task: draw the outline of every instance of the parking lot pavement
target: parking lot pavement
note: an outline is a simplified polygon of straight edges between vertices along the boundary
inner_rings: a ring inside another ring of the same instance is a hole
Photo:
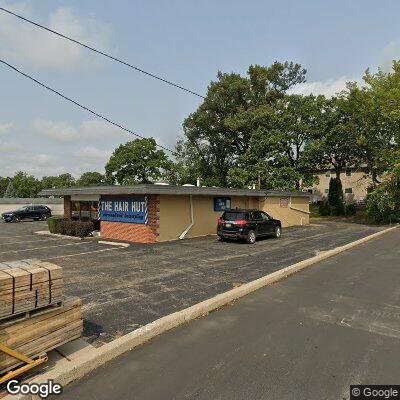
[[[254,245],[232,242],[219,242],[215,236],[150,245],[131,244],[127,249],[100,243],[93,239],[81,241],[35,235],[35,231],[45,230],[44,222],[25,222],[9,224],[0,222],[0,262],[31,258],[52,261],[64,268],[65,289],[67,294],[82,297],[84,306],[85,324],[84,337],[96,346],[100,345],[163,316],[195,304],[241,284],[248,282],[324,251],[350,242],[373,233],[384,228],[350,223],[322,222],[308,226],[291,228],[284,231],[281,239],[262,239]]]

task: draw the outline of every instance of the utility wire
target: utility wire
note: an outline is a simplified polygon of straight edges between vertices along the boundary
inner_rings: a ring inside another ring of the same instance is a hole
[[[202,95],[173,82],[149,72],[144,70],[129,63],[104,52],[96,49],[88,45],[45,26],[26,18],[0,6],[0,10],[16,17],[37,27],[45,30],[56,35],[88,49],[103,56],[120,63],[133,69],[146,75],[182,90],[199,97],[204,99],[206,97]]]
[[[50,91],[56,94],[66,100],[81,108],[115,126],[141,139],[147,139],[147,138],[117,123],[89,108],[70,98],[58,91],[50,87],[29,75],[23,72],[7,62],[1,59],[0,58],[0,63],[4,64],[19,74],[31,80],[37,84]],[[156,143],[156,146],[173,154],[173,155],[177,155],[175,151],[171,149]]]

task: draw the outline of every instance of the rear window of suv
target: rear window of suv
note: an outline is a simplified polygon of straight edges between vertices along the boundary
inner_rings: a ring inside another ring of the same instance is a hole
[[[223,216],[223,219],[227,221],[245,220],[246,218],[246,213],[242,212],[225,212]]]

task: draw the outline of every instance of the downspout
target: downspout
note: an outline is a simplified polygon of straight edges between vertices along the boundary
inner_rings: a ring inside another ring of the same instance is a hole
[[[292,201],[292,197],[289,197],[289,208],[293,210],[301,212],[307,214],[311,214],[311,212],[303,210],[299,208],[294,207],[291,205]],[[301,226],[305,224],[304,223],[305,218],[303,217],[301,217],[300,224]]]
[[[193,208],[192,195],[189,196],[190,200],[190,207],[191,221],[189,225],[179,237],[179,239],[184,239],[186,235],[192,227],[194,224],[194,217]]]

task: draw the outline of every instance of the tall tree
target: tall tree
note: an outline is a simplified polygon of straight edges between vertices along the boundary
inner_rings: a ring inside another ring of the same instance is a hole
[[[361,153],[357,141],[357,135],[355,123],[351,117],[352,113],[352,105],[345,94],[327,99],[320,97],[321,101],[322,111],[319,116],[318,131],[310,145],[308,155],[310,158],[310,164],[318,169],[331,168],[335,171],[336,179],[340,180],[340,175],[342,171],[350,167],[356,167],[362,163]]]
[[[8,183],[7,187],[4,193],[4,198],[13,198],[17,197],[17,194],[12,181],[11,179]]]
[[[256,111],[247,122],[247,126],[253,127],[250,145],[244,155],[239,158],[238,166],[230,171],[231,181],[237,186],[246,186],[260,182],[262,186],[267,188],[294,189],[300,189],[302,185],[310,185],[313,180],[311,159],[308,155],[308,149],[319,131],[319,122],[321,117],[323,98],[311,96],[287,95],[274,104],[274,108],[257,107]]]
[[[125,184],[144,183],[150,183],[162,176],[164,169],[169,165],[167,156],[163,150],[157,150],[156,141],[152,138],[147,139],[136,139],[121,145],[114,151],[105,167],[107,180],[111,183]]]
[[[19,170],[12,178],[12,183],[15,189],[16,197],[23,198],[36,197],[38,193],[41,189],[40,181],[33,176]]]
[[[178,160],[189,166],[192,178],[196,175],[200,177],[206,185],[229,186],[229,171],[237,165],[239,157],[243,155],[249,147],[253,132],[258,127],[254,124],[260,120],[260,115],[268,116],[277,101],[283,98],[286,91],[294,85],[305,80],[305,71],[300,65],[287,62],[283,63],[277,62],[268,67],[256,65],[249,68],[246,78],[238,74],[218,72],[217,81],[210,84],[206,98],[199,108],[186,119],[183,124],[185,136],[178,146],[180,156]],[[253,121],[253,125],[249,126],[248,121]]]
[[[73,187],[76,184],[75,179],[70,173],[66,173],[56,176],[44,176],[41,181],[41,185],[43,189],[45,189],[56,188],[56,189]]]
[[[79,186],[96,186],[101,185],[105,183],[105,176],[102,174],[98,172],[84,172],[77,181],[76,184]]]
[[[8,186],[11,179],[12,178],[6,177],[0,177],[0,197],[3,197],[6,191]]]

